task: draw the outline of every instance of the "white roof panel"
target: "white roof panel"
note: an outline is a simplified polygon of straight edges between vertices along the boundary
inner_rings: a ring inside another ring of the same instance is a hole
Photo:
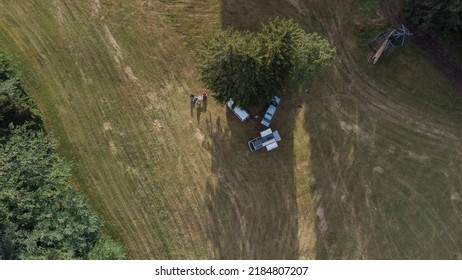
[[[270,151],[278,147],[278,146],[277,142],[275,142],[271,144],[266,146],[266,148],[269,152]]]

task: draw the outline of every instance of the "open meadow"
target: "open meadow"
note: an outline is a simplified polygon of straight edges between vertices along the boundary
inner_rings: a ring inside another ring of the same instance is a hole
[[[0,0],[0,48],[13,56],[31,95],[42,112],[46,128],[60,141],[60,154],[73,164],[73,187],[89,197],[92,207],[99,212],[105,222],[104,231],[125,245],[130,256],[135,259],[462,259],[462,95],[429,61],[415,43],[397,49],[380,64],[367,64],[368,40],[385,27],[387,21],[376,1],[360,0],[273,0],[180,0],[92,0],[82,1],[60,0],[32,1]],[[199,109],[189,103],[189,93],[199,94],[203,90],[194,58],[204,39],[224,27],[257,30],[261,22],[276,16],[292,18],[306,30],[319,32],[337,48],[337,57],[307,85],[289,85],[280,95],[283,100],[270,127],[280,132],[282,139],[276,151],[252,153],[247,146],[247,141],[257,136],[263,128],[258,122],[242,123],[224,106],[209,98],[208,105]]]

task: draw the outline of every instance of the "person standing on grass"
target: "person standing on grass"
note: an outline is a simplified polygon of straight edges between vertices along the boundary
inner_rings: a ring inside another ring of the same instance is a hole
[[[202,93],[203,101],[205,102],[207,99],[207,92],[204,90]]]
[[[196,96],[194,94],[190,93],[190,97],[191,103],[194,103],[196,100]]]

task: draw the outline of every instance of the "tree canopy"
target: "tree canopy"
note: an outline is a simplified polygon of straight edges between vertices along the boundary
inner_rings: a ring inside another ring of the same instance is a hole
[[[409,21],[422,31],[435,31],[458,32],[462,27],[462,2],[459,0],[406,0],[405,14]]]
[[[8,258],[33,259],[55,259],[82,258],[86,256],[98,238],[101,222],[98,217],[89,207],[85,198],[75,193],[69,184],[70,169],[68,165],[61,161],[55,151],[56,144],[51,137],[40,130],[31,130],[26,126],[12,127],[10,136],[0,148],[0,204],[2,208],[2,227],[7,233],[8,239],[5,246],[2,250]]]
[[[262,32],[256,33],[244,31],[225,30],[208,39],[198,55],[199,68],[202,80],[213,92],[212,96],[219,102],[224,103],[231,97],[238,106],[257,105],[267,102],[284,86],[288,79],[295,79],[302,81],[311,78],[317,68],[326,63],[335,53],[335,49],[325,40],[315,33],[308,34],[297,24],[290,20],[277,18],[262,26]]]
[[[38,110],[34,103],[29,98],[18,76],[17,72],[10,62],[9,56],[0,51],[0,133],[7,131],[9,123],[22,124],[26,122],[33,122],[37,127],[41,127],[41,121]]]

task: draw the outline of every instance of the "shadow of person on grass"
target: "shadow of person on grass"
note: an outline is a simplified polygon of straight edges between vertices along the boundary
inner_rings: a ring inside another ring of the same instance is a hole
[[[190,112],[192,118],[194,114],[195,105],[195,102],[190,101]]]
[[[202,104],[196,104],[196,108],[197,114],[196,113],[197,119],[197,123],[199,126],[200,122],[201,116],[203,109]]]

